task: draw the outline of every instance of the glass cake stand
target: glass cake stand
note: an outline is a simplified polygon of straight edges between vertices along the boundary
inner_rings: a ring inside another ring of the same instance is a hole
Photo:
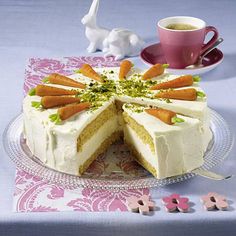
[[[9,123],[3,134],[3,141],[6,152],[17,167],[33,175],[38,176],[46,180],[63,186],[72,189],[79,187],[85,187],[103,189],[129,189],[153,187],[158,187],[183,181],[195,176],[195,173],[190,173],[160,180],[155,179],[154,177],[135,162],[127,147],[121,141],[114,144],[103,154],[98,157],[96,161],[94,161],[86,172],[80,177],[56,171],[46,166],[36,157],[31,153],[26,143],[22,133],[23,127],[23,116],[21,113]],[[225,120],[216,112],[211,109],[211,129],[213,133],[213,138],[204,157],[205,161],[201,169],[208,170],[223,161],[229,153],[233,145],[233,136]]]

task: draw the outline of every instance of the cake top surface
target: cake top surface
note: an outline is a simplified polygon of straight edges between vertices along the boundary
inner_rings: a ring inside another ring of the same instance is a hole
[[[206,96],[199,96],[193,101],[168,98],[157,98],[155,94],[167,91],[174,91],[184,89],[190,89],[191,88],[197,91],[197,93],[203,94],[202,90],[198,85],[198,83],[194,83],[184,88],[180,87],[176,88],[153,90],[151,88],[164,82],[173,81],[180,76],[165,73],[148,80],[143,80],[142,77],[146,72],[134,67],[131,68],[123,81],[118,78],[120,67],[110,67],[106,68],[93,68],[102,79],[102,82],[90,78],[79,72],[68,77],[74,81],[85,84],[85,89],[77,88],[60,84],[50,83],[47,79],[44,85],[47,86],[73,91],[77,91],[75,97],[79,98],[80,103],[90,103],[89,109],[82,111],[65,121],[61,122],[60,128],[54,128],[62,130],[74,129],[73,121],[80,119],[81,123],[86,123],[103,110],[111,103],[115,100],[119,100],[124,103],[136,103],[144,106],[161,107],[187,116],[194,117],[204,120],[207,106],[206,100]],[[58,107],[56,107],[45,109],[41,106],[43,96],[38,96],[33,93],[33,96],[27,95],[24,101],[24,109],[25,109],[32,113],[37,113],[38,117],[51,126],[54,127],[55,123],[50,121],[49,117],[53,116],[58,112]]]
[[[161,98],[155,98],[156,90],[150,90],[151,87],[157,84],[175,79],[180,76],[167,73],[161,75],[145,81],[141,79],[142,76],[145,72],[145,70],[143,71],[138,68],[132,68],[127,75],[125,80],[119,80],[118,73],[119,75],[119,67],[110,67],[106,68],[96,68],[95,70],[101,75],[104,80],[103,83],[96,82],[81,74],[76,74],[69,76],[77,81],[82,82],[88,85],[88,86],[85,92],[81,92],[81,96],[83,100],[87,101],[96,100],[95,106],[104,100],[109,100],[111,96],[122,97],[128,96],[134,98],[144,98],[147,100],[158,100],[167,103],[173,103],[171,102],[182,104],[192,103],[192,105],[197,107],[199,103],[200,104],[204,104],[207,98],[198,98],[194,102],[180,100]],[[194,88],[198,90],[198,91],[202,91],[197,82],[187,88]],[[177,90],[182,88],[176,88]]]

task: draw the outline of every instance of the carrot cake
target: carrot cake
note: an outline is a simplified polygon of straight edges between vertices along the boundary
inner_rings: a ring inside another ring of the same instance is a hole
[[[33,154],[49,167],[62,172],[80,176],[97,157],[101,153],[105,152],[112,143],[119,139],[123,139],[127,144],[139,163],[157,178],[161,179],[186,173],[202,165],[204,154],[211,139],[212,135],[209,125],[209,111],[205,94],[198,85],[199,77],[188,75],[181,76],[171,75],[165,72],[166,65],[157,64],[145,71],[135,68],[130,61],[124,60],[119,68],[93,68],[87,64],[83,65],[76,73],[68,77],[53,73],[43,80],[41,84],[30,90],[23,102],[24,132],[27,144]]]

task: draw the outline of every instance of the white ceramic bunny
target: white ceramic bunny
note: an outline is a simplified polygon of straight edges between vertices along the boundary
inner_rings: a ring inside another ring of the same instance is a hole
[[[110,31],[107,29],[97,26],[96,17],[97,19],[97,13],[99,5],[99,0],[93,0],[89,12],[83,17],[81,21],[83,25],[87,28],[85,30],[85,34],[88,39],[90,43],[87,49],[90,54],[98,50],[101,50],[106,53],[105,56],[115,56],[115,59],[118,60],[122,59],[126,56],[134,56],[138,55],[144,44],[144,41],[137,35],[131,31],[126,29],[120,28],[116,28]]]
[[[131,31],[126,29],[120,28],[114,28],[109,34],[104,43],[105,45],[106,57],[111,56],[115,56],[115,60],[120,60],[124,58],[126,56],[134,56],[138,55],[144,44],[144,41],[137,35]]]
[[[104,50],[104,41],[108,35],[110,30],[97,26],[96,17],[97,19],[97,13],[99,5],[99,0],[93,0],[89,12],[83,17],[81,21],[84,26],[85,24],[86,29],[85,30],[85,34],[88,39],[90,42],[89,47],[88,45],[87,51],[90,53],[92,53],[98,50],[103,50],[106,51],[106,49]]]

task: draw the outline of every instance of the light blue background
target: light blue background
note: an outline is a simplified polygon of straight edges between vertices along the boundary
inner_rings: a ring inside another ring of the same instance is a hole
[[[132,235],[191,235],[236,235],[236,178],[226,181],[216,182],[197,177],[185,182],[160,189],[153,190],[153,197],[160,202],[160,197],[175,192],[188,196],[195,203],[193,212],[188,214],[168,214],[164,210],[158,211],[152,216],[143,216],[127,212],[97,213],[69,212],[53,213],[11,213],[14,185],[15,167],[4,152],[1,142],[0,147],[0,235],[31,235],[65,235],[69,236],[74,235]],[[22,93],[25,66],[29,57],[56,57],[85,55],[88,43],[84,35],[84,28],[79,21],[89,8],[90,1],[74,0],[46,0],[42,1],[30,0],[0,0],[0,135],[9,121],[21,111]],[[148,1],[140,0],[100,0],[100,5],[98,21],[101,25],[110,28],[122,26],[133,30],[144,38],[148,44],[156,42],[156,22],[162,18],[175,15],[189,15],[201,18],[211,25],[216,26],[225,41],[219,48],[224,52],[225,57],[223,63],[217,69],[204,75],[201,85],[208,95],[209,106],[222,115],[231,127],[232,132],[236,133],[236,40],[236,1],[231,0],[223,1],[190,0],[184,1],[169,0],[159,1],[152,0]],[[198,198],[209,191],[216,191],[227,196],[233,202],[229,212],[207,212],[203,210]],[[214,169],[224,174],[236,174],[236,148],[235,145],[227,160],[220,166]],[[139,58],[134,58],[135,64],[145,67]]]

